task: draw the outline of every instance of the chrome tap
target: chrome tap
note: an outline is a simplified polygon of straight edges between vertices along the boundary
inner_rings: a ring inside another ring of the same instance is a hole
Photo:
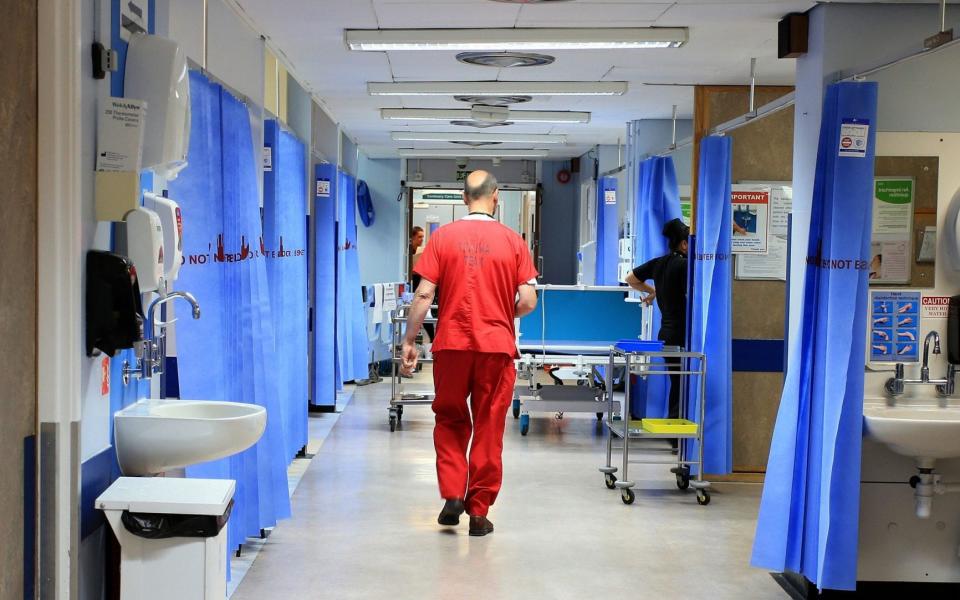
[[[201,314],[199,303],[193,295],[188,292],[180,291],[175,291],[164,296],[157,298],[149,305],[147,312],[147,322],[145,330],[145,339],[152,339],[154,327],[154,312],[157,306],[172,301],[177,298],[182,298],[191,304],[193,317],[195,319],[199,319]]]
[[[191,304],[193,319],[199,319],[201,314],[199,303],[193,295],[187,292],[175,291],[152,301],[148,308],[143,340],[138,343],[137,350],[138,357],[136,367],[130,366],[126,360],[123,366],[123,381],[125,385],[129,382],[130,376],[135,375],[141,379],[150,379],[155,374],[163,372],[163,363],[166,352],[166,323],[161,323],[161,334],[155,337],[154,332],[155,327],[154,316],[155,309],[159,306],[178,298],[182,298]]]
[[[890,397],[889,402],[892,406],[894,397],[904,394],[906,385],[934,385],[938,394],[941,398],[941,404],[945,406],[945,398],[953,395],[955,391],[955,377],[957,369],[956,365],[948,365],[946,376],[942,379],[931,380],[929,374],[929,364],[930,340],[934,342],[933,355],[941,354],[940,337],[937,331],[930,331],[925,338],[920,379],[905,379],[903,363],[896,363],[894,371],[896,376],[887,380],[885,388]]]
[[[921,371],[921,381],[925,383],[929,382],[929,368],[928,364],[929,346],[930,340],[934,339],[934,347],[933,352],[935,356],[941,354],[940,337],[937,331],[930,331],[925,338],[924,341],[923,357]]]

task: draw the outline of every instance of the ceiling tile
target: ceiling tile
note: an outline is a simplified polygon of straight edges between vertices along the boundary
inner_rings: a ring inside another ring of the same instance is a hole
[[[674,3],[623,3],[601,2],[591,3],[589,8],[578,2],[555,4],[530,4],[522,6],[518,26],[524,27],[573,27],[592,26],[615,27],[648,26],[658,19]]]

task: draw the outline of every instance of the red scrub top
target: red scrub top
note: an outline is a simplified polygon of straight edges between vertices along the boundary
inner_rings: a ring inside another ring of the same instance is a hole
[[[507,354],[518,358],[514,325],[517,289],[537,276],[528,247],[520,235],[489,217],[480,219],[468,218],[441,227],[432,233],[425,249],[413,271],[439,287],[437,336],[432,345],[432,351],[455,350]]]

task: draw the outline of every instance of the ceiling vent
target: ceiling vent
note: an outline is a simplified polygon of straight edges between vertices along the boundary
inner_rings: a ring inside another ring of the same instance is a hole
[[[499,68],[528,67],[549,65],[555,61],[555,57],[543,54],[520,52],[463,52],[456,55],[457,60],[463,63],[484,66]]]
[[[450,143],[468,146],[471,147],[478,147],[489,146],[501,144],[503,143],[499,141],[473,141],[451,140]]]
[[[532,100],[532,96],[521,95],[499,96],[463,95],[454,96],[455,100],[472,104],[479,104],[493,106],[501,106],[513,104],[518,104],[528,102]]]
[[[455,120],[450,122],[451,125],[479,128],[488,128],[502,126],[512,125],[512,122],[485,122],[466,120]]]

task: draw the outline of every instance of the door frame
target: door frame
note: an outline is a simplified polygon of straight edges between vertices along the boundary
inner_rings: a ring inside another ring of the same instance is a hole
[[[38,7],[38,160],[42,167],[38,176],[38,251],[37,283],[38,287],[38,371],[37,386],[39,443],[38,448],[38,574],[40,598],[74,599],[79,593],[79,545],[81,377],[80,368],[83,344],[82,295],[81,203],[77,197],[81,190],[81,78],[85,72],[81,42],[80,3],[64,0],[40,0]]]

